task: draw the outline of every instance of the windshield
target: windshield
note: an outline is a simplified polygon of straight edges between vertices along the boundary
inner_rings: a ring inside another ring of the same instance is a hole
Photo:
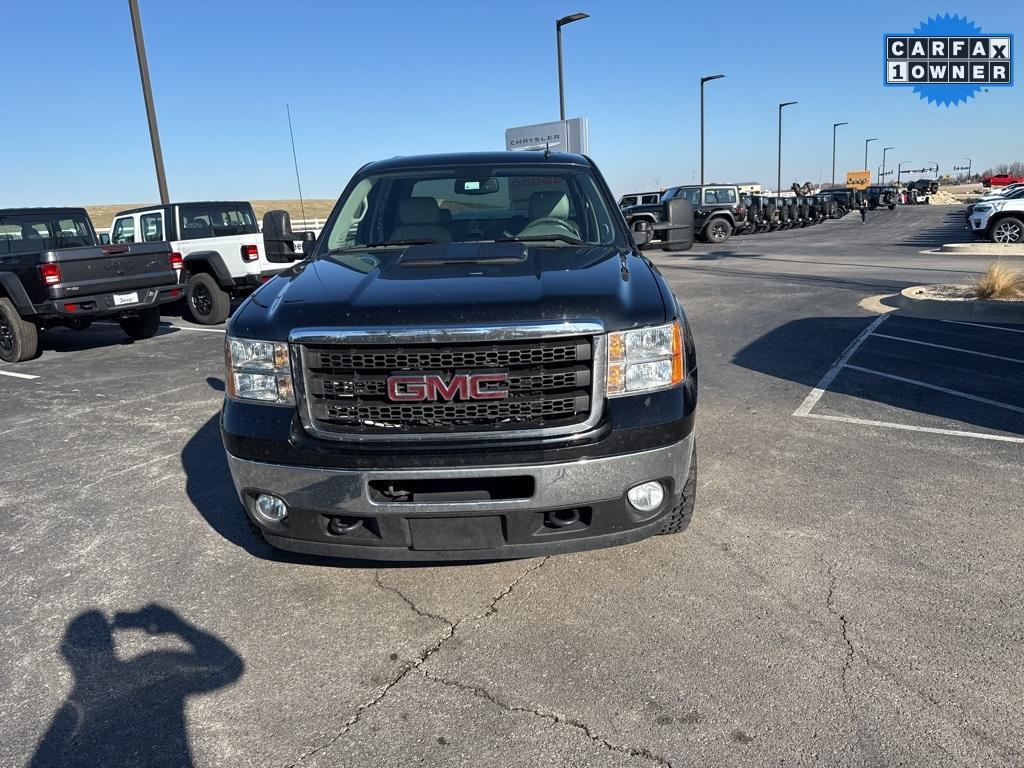
[[[0,253],[37,252],[51,249],[81,246],[95,246],[96,242],[88,219],[84,214],[64,212],[52,213],[27,214],[15,216],[0,216]]]
[[[212,203],[208,204],[192,204],[180,207],[181,231],[181,238],[185,240],[257,233],[258,229],[251,206],[243,203]]]
[[[544,242],[545,246],[570,248],[585,245],[612,245],[625,248],[626,240],[617,208],[613,213],[599,182],[588,168],[576,166],[510,166],[478,165],[421,169],[403,169],[359,177],[337,206],[321,243],[321,252],[437,243],[486,242],[515,240]]]
[[[662,202],[677,198],[687,200],[696,206],[700,204],[700,187],[689,187],[687,188],[676,188],[667,190],[662,197]]]

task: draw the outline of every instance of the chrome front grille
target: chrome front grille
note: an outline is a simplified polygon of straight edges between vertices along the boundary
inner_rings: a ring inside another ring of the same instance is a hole
[[[441,341],[425,341],[422,332],[406,342],[399,332],[384,331],[368,337],[360,330],[348,337],[343,330],[298,332],[293,337],[293,349],[302,366],[299,384],[300,407],[306,427],[319,436],[339,439],[420,437],[427,435],[454,437],[511,432],[569,433],[589,427],[599,415],[598,406],[603,404],[603,337],[592,332],[598,327],[588,326],[589,334],[542,336],[543,328],[485,329],[459,329],[459,334],[437,331]],[[405,402],[390,398],[387,383],[390,376],[435,375],[446,381],[456,374],[504,373],[508,379],[497,388],[508,390],[505,399],[464,399],[461,394],[429,401]]]

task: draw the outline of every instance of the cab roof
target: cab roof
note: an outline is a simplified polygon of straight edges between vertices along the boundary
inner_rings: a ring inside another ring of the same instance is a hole
[[[592,166],[591,162],[586,156],[570,153],[535,151],[492,151],[484,152],[446,153],[395,157],[369,163],[363,167],[362,172],[378,172],[402,169],[480,165],[514,165],[525,164],[538,165],[543,164]]]

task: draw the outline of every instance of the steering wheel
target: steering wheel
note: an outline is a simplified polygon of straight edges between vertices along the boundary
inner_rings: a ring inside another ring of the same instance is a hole
[[[521,235],[535,228],[546,226],[556,226],[564,229],[576,238],[580,238],[580,233],[574,224],[566,220],[555,217],[543,217],[532,221],[519,233]]]

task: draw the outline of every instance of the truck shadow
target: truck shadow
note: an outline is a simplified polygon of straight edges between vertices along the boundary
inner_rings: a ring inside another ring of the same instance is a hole
[[[186,700],[192,696],[211,692],[236,682],[246,670],[242,658],[218,637],[186,621],[171,610],[152,603],[139,610],[108,615],[97,609],[85,610],[67,624],[59,649],[74,678],[72,690],[55,714],[27,767],[31,768],[84,766],[148,766],[174,766],[181,768],[193,765],[185,713]],[[135,631],[177,639],[173,649],[165,641],[141,641],[146,650],[127,659],[117,653],[117,635]]]
[[[51,352],[60,353],[76,352],[118,346],[144,345],[152,340],[148,339],[133,341],[114,323],[96,323],[83,330],[76,330],[68,328],[51,328],[39,334],[39,348],[41,353]],[[165,325],[161,325],[158,335],[177,333],[178,329]]]

